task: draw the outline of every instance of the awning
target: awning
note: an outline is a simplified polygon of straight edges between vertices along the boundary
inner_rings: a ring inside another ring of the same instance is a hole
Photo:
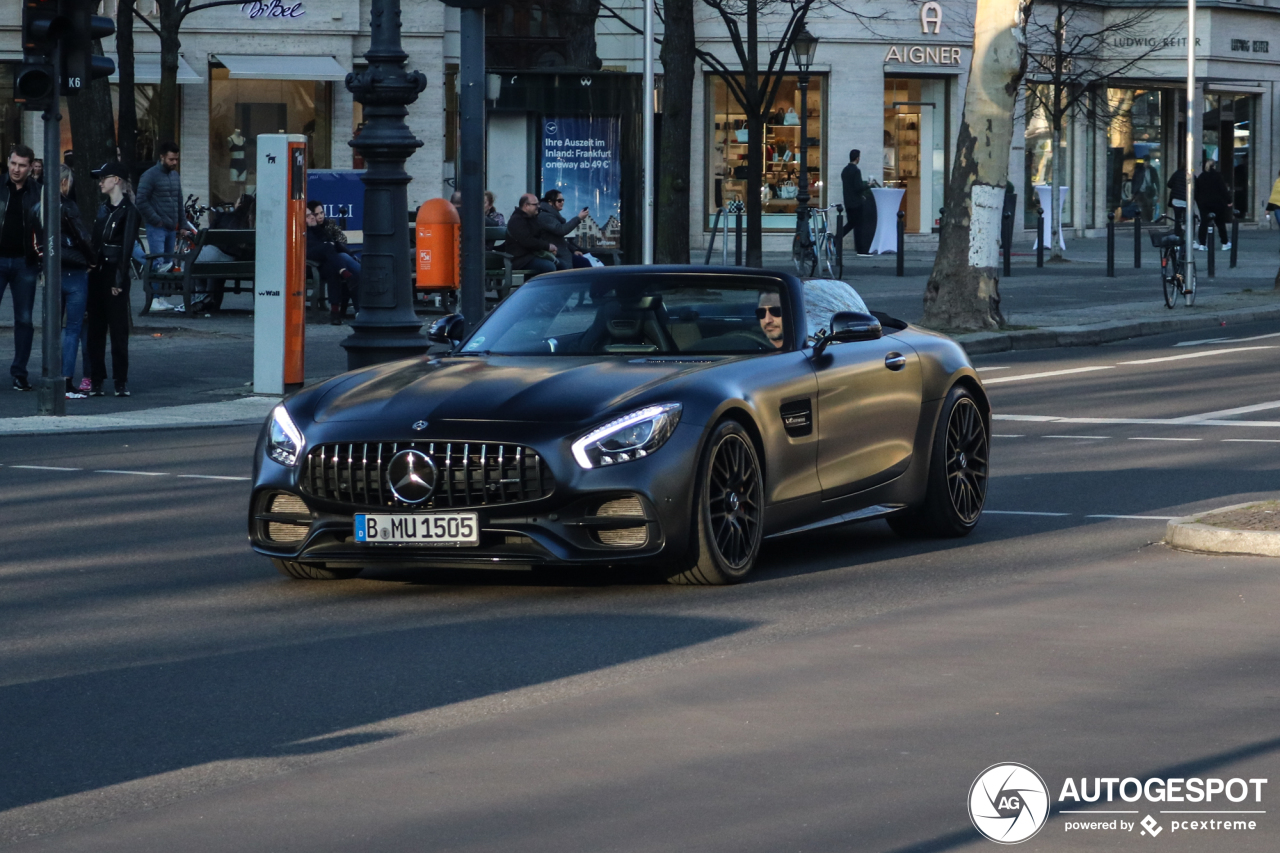
[[[277,55],[237,55],[217,54],[209,58],[227,67],[231,79],[313,80],[318,81],[345,81],[348,72],[333,56]]]
[[[161,75],[160,55],[153,53],[135,53],[134,58],[134,67],[135,83],[152,84],[159,84]],[[204,82],[180,54],[179,56],[177,82],[181,84],[195,84]],[[112,83],[119,83],[119,58],[114,55],[107,55],[117,64],[117,70],[109,78]]]

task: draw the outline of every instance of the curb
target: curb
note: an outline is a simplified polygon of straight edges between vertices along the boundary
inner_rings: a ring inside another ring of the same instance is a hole
[[[1154,320],[1147,319],[1110,321],[1096,324],[1053,327],[1007,332],[979,332],[954,337],[970,356],[1008,351],[1081,346],[1093,346],[1131,338],[1207,328],[1218,327],[1228,320],[1238,323],[1280,319],[1280,308],[1253,309],[1229,309],[1219,313]]]
[[[81,433],[131,431],[151,429],[179,429],[247,425],[261,425],[272,408],[280,402],[280,398],[251,396],[218,403],[207,403],[145,409],[104,415],[37,416],[0,419],[0,436],[30,436]]]
[[[1167,524],[1165,543],[1175,549],[1188,551],[1242,555],[1280,557],[1280,532],[1237,530],[1200,523],[1200,519],[1212,514],[1229,511],[1259,504],[1257,500],[1224,507],[1209,512],[1170,520]]]

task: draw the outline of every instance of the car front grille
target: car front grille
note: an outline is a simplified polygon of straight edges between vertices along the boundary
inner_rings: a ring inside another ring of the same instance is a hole
[[[418,510],[500,505],[536,500],[549,496],[554,489],[554,477],[537,452],[521,445],[474,442],[419,442],[344,443],[319,445],[308,453],[301,480],[304,491],[321,499],[372,507],[412,507]],[[392,457],[399,451],[415,449],[431,457],[437,468],[436,488],[427,501],[417,504],[403,502],[393,494],[385,474]]]

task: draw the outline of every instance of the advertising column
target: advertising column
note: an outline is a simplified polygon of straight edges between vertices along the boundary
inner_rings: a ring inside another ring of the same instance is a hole
[[[568,117],[549,117],[544,120],[542,146],[542,194],[553,188],[565,195],[564,215],[569,218],[585,207],[590,209],[588,216],[577,229],[573,240],[587,252],[594,248],[621,250],[621,167],[620,158],[621,124],[619,117],[572,116]]]
[[[254,329],[254,392],[261,395],[280,395],[300,387],[304,380],[305,286],[306,245],[305,227],[306,173],[306,137],[298,134],[262,134],[257,137],[257,179]]]

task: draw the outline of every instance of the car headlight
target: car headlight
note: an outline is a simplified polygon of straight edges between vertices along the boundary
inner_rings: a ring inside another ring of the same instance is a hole
[[[647,407],[612,420],[582,436],[572,444],[572,451],[575,459],[582,468],[590,469],[643,458],[660,448],[670,437],[679,421],[682,407],[680,403],[668,403]]]
[[[291,467],[297,465],[305,445],[305,440],[283,405],[278,405],[272,412],[270,420],[267,453],[270,458],[280,464]]]

